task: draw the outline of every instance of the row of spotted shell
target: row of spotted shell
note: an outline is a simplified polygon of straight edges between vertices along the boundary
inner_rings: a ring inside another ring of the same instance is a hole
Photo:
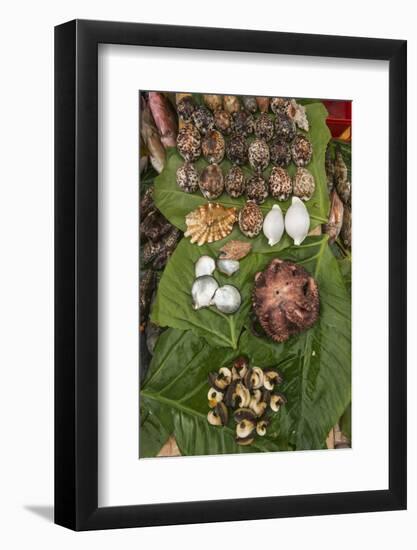
[[[233,199],[245,194],[247,198],[261,204],[271,192],[272,197],[278,200],[287,200],[292,193],[308,201],[314,191],[314,177],[305,167],[311,160],[313,151],[311,143],[305,135],[297,134],[296,126],[308,131],[308,121],[305,108],[292,100],[281,98],[252,98],[246,95],[241,101],[235,96],[204,95],[203,98],[207,106],[195,104],[191,95],[180,94],[177,106],[179,117],[183,124],[177,138],[177,149],[186,162],[178,168],[176,176],[177,185],[184,191],[192,193],[199,189],[208,200],[216,200],[225,190]],[[285,168],[292,160],[298,167],[293,189],[290,178]],[[202,154],[210,164],[199,174],[193,163]],[[225,177],[219,165],[226,154],[233,165]],[[255,172],[252,177],[246,179],[241,166],[248,162]],[[275,165],[271,172],[268,184],[261,173],[269,166],[270,161]],[[247,137],[253,133],[257,136],[249,144]],[[255,118],[252,114],[257,111],[259,105],[260,114]],[[270,106],[273,113],[266,113]]]

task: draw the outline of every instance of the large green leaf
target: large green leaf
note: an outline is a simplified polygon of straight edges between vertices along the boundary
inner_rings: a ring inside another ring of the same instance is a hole
[[[208,424],[207,419],[208,406],[207,401],[208,384],[207,376],[210,371],[230,362],[237,353],[230,350],[209,347],[204,340],[195,336],[192,332],[170,329],[163,333],[158,341],[148,374],[141,391],[141,414],[145,417],[144,426],[146,432],[141,437],[140,457],[156,455],[169,433],[173,432],[182,455],[198,455],[280,450],[278,443],[267,437],[258,440],[249,447],[243,447],[236,444],[233,418],[226,427],[214,427]],[[158,424],[162,431],[158,434],[154,428]]]
[[[310,130],[308,134],[313,146],[313,156],[308,168],[315,177],[316,185],[315,193],[306,204],[311,218],[311,228],[327,221],[329,202],[324,164],[325,151],[330,137],[330,132],[326,124],[327,111],[322,103],[315,103],[306,106],[308,116],[310,123]],[[167,162],[163,171],[155,180],[155,202],[157,207],[169,221],[182,230],[185,230],[185,217],[188,213],[207,201],[200,192],[190,194],[182,192],[176,183],[176,171],[183,162],[175,147],[167,151]],[[233,199],[224,193],[217,201],[225,206],[232,206],[241,207],[245,201],[244,197]],[[261,205],[264,215],[268,212],[276,200],[269,198]],[[231,165],[226,158],[221,164],[224,174],[228,171]],[[207,164],[201,157],[195,166],[201,171]],[[280,202],[281,207],[285,213],[291,201]],[[289,170],[292,175],[295,171],[295,165],[290,165]],[[251,172],[247,165],[244,170],[247,174]],[[264,174],[268,176],[268,169]]]

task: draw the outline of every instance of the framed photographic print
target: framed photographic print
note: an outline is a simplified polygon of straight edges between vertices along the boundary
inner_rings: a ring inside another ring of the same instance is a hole
[[[55,522],[79,530],[391,510],[406,508],[406,41],[91,21],[71,21],[55,28],[56,351],[55,374]]]

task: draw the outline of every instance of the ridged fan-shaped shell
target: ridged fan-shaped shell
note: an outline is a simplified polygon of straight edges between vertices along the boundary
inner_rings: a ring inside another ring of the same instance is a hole
[[[235,222],[237,221],[237,210],[235,207],[227,208],[217,203],[209,203],[199,207],[187,215],[185,220],[187,226],[187,230],[184,235],[186,237],[191,237],[191,243],[196,243],[200,246],[206,243],[209,243],[223,239],[231,233]]]

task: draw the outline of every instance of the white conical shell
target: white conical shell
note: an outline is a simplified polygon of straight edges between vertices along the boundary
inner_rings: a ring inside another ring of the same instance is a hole
[[[274,204],[272,208],[265,217],[263,224],[263,232],[265,236],[268,240],[268,244],[272,246],[278,243],[283,235],[284,229],[284,221],[281,209],[279,205]]]
[[[223,259],[218,259],[217,262],[217,267],[219,271],[229,276],[233,275],[233,274],[239,270],[239,261],[235,260]]]
[[[208,307],[211,303],[213,297],[215,293],[219,286],[217,282],[213,277],[206,275],[199,277],[194,281],[191,291],[193,302],[193,307],[197,310],[204,307]]]
[[[234,286],[230,285],[225,285],[218,288],[216,291],[212,300],[212,305],[215,305],[218,310],[222,312],[227,314],[231,314],[237,311],[241,304],[241,296],[238,290]]]
[[[302,200],[297,197],[293,197],[291,206],[287,211],[285,218],[285,229],[288,234],[294,241],[294,245],[300,245],[308,234],[310,225],[310,219],[308,211]]]
[[[197,261],[195,265],[195,274],[196,278],[206,275],[211,275],[214,271],[216,266],[215,264],[215,260],[209,256],[203,254]]]

